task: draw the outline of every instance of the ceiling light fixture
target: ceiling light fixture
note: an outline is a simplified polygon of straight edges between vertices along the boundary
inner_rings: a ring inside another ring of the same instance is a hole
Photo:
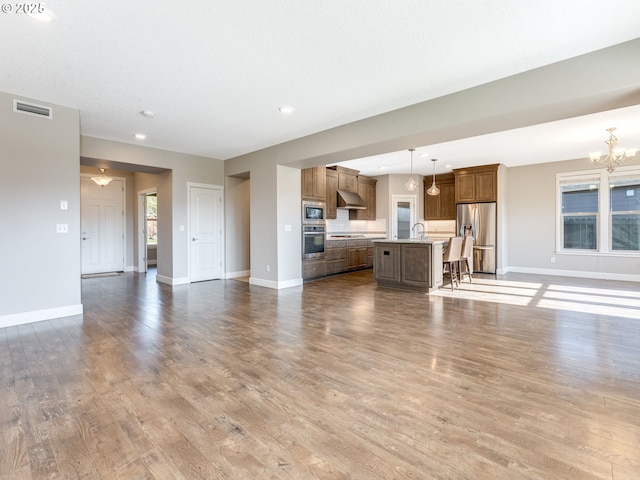
[[[39,7],[33,11],[27,13],[28,16],[36,20],[43,22],[50,22],[54,19],[54,15],[49,9],[45,8],[44,3],[37,3],[35,4],[28,4]]]
[[[412,148],[408,150],[411,152],[411,174],[409,179],[405,184],[405,189],[409,191],[415,191],[417,187],[418,183],[416,181],[413,176],[413,153],[416,149]]]
[[[146,139],[146,135],[142,133],[137,133],[134,135],[136,139],[140,140],[144,140]]]
[[[433,177],[432,186],[428,189],[427,190],[427,194],[432,196],[436,196],[440,194],[440,189],[436,186],[436,182],[435,175],[436,166],[435,162],[437,162],[437,159],[430,159],[433,163]]]
[[[601,164],[606,166],[609,173],[613,172],[620,163],[623,158],[633,158],[636,154],[637,150],[632,148],[625,149],[623,148],[614,148],[618,141],[617,137],[612,133],[617,127],[613,127],[606,129],[609,133],[609,138],[604,143],[608,145],[608,154],[605,156],[601,155],[601,152],[594,152],[590,153],[590,159],[593,165]]]
[[[293,113],[294,109],[292,106],[282,106],[278,109],[280,113],[287,115]]]
[[[109,184],[109,183],[114,179],[104,174],[105,168],[101,168],[99,169],[101,173],[99,176],[91,177],[91,180],[95,182],[99,186],[103,187]]]

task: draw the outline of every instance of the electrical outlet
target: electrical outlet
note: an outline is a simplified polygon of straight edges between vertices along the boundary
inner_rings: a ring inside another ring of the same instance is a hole
[[[555,263],[555,257],[551,257],[550,261],[552,262],[550,263]]]
[[[59,233],[68,233],[68,224],[56,224],[56,232]]]
[[[269,272],[270,272],[270,265],[266,265],[266,271]]]

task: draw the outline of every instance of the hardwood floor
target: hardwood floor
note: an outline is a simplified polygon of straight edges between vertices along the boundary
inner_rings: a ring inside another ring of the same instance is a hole
[[[370,270],[309,282],[300,287],[277,291],[230,280],[171,287],[155,282],[154,277],[135,274],[82,280],[84,315],[0,329],[0,479],[80,478],[239,479],[586,479],[628,480],[640,478],[640,329],[638,284],[520,275],[474,277],[474,285],[458,291],[432,295],[376,288]]]

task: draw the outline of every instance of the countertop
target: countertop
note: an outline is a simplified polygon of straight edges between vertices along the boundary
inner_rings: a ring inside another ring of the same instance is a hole
[[[384,235],[378,234],[328,234],[326,237],[327,240],[344,240],[373,239],[380,240],[386,238]]]
[[[419,244],[441,244],[446,242],[442,240],[432,239],[426,239],[412,238],[410,239],[379,239],[375,242],[386,243],[392,243]]]

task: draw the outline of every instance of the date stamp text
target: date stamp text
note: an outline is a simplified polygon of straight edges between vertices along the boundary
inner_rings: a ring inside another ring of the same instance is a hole
[[[2,3],[0,6],[0,11],[5,14],[41,14],[45,12],[45,3]]]

